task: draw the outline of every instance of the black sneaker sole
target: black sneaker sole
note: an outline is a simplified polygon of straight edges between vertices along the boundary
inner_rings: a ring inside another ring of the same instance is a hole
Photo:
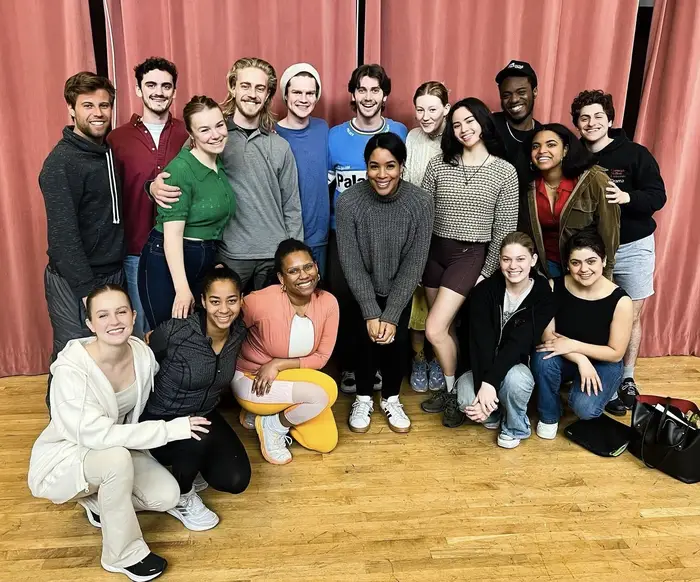
[[[614,408],[610,408],[606,405],[605,410],[605,411],[610,414],[621,417],[626,416],[628,409],[626,408],[622,409]]]

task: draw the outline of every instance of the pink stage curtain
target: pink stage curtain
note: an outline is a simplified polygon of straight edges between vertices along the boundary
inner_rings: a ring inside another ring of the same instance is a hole
[[[108,28],[111,23],[113,51],[109,45],[110,76],[117,81],[118,101],[118,124],[126,122],[132,113],[142,111],[142,106],[134,92],[135,81],[132,68],[149,56],[162,56],[174,62],[179,70],[178,92],[173,111],[176,116],[181,117],[183,107],[192,95],[205,93],[220,102],[226,97],[225,77],[230,67],[237,58],[249,56],[264,58],[274,66],[279,79],[286,68],[296,62],[309,62],[319,70],[322,83],[322,96],[314,115],[326,118],[332,125],[350,116],[347,81],[356,64],[356,4],[354,0],[257,0],[253,2],[238,0],[148,0],[108,0]],[[284,108],[279,95],[275,98],[275,110],[283,116]]]
[[[1,0],[0,5],[0,21],[3,25],[0,41],[0,151],[0,273],[3,282],[0,324],[0,376],[45,373],[48,369],[52,337],[43,290],[43,271],[47,261],[46,215],[38,183],[38,175],[45,158],[61,137],[61,133],[69,118],[63,96],[63,84],[68,77],[81,70],[95,70],[88,3],[81,0]]]
[[[700,119],[697,114],[697,105],[700,94],[700,3],[690,0],[656,0],[648,51],[642,101],[635,139],[650,149],[659,163],[667,189],[668,201],[664,209],[657,214],[655,294],[644,307],[642,355],[649,356],[682,355],[700,355],[700,271],[697,258],[700,245],[700,195],[700,165],[698,159],[700,148]]]
[[[392,81],[392,93],[387,107],[388,115],[414,126],[412,100],[415,89],[425,80],[443,81],[451,91],[450,98],[452,102],[467,96],[477,96],[494,110],[501,110],[494,77],[512,58],[530,62],[538,75],[539,91],[535,111],[536,118],[542,122],[559,121],[571,126],[569,107],[574,96],[582,89],[601,88],[613,93],[619,118],[623,117],[636,22],[637,0],[587,0],[583,2],[556,0],[541,2],[530,0],[431,0],[367,0],[365,47],[364,62],[378,62],[385,66]]]

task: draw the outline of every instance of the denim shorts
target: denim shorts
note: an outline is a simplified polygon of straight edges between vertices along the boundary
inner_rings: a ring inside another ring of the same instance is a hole
[[[616,254],[613,275],[614,282],[629,294],[632,300],[642,300],[654,295],[653,279],[655,264],[655,242],[653,234],[636,241],[620,245]]]

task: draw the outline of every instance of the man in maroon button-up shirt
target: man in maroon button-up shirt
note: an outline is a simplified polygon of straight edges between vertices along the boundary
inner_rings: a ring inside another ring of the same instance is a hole
[[[162,58],[151,57],[135,67],[136,93],[143,101],[143,115],[133,114],[129,121],[111,132],[107,138],[114,154],[117,170],[120,174],[123,193],[123,219],[127,249],[127,255],[124,265],[130,298],[138,316],[133,333],[141,338],[147,330],[147,325],[139,297],[137,280],[139,256],[154,224],[155,206],[144,190],[144,183],[155,178],[176,155],[182,147],[188,137],[183,121],[171,117],[170,108],[176,93],[177,69],[173,63]]]

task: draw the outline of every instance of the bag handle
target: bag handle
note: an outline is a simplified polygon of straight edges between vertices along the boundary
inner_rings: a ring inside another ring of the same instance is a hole
[[[663,413],[662,413],[656,432],[655,445],[666,448],[666,452],[660,462],[656,465],[652,465],[645,459],[644,448],[646,441],[646,437],[649,427],[650,422],[647,423],[642,436],[642,440],[640,450],[640,457],[647,467],[654,468],[663,465],[670,452],[677,446],[669,445],[664,446],[659,444],[660,435],[664,425],[667,420],[676,424],[673,420],[668,418],[669,407],[672,405],[673,399],[667,396]],[[680,444],[684,444],[689,433],[690,428],[688,424],[685,428]]]

